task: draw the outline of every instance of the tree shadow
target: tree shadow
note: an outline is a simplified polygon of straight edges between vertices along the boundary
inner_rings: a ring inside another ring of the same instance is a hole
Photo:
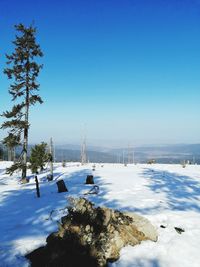
[[[5,167],[4,169],[0,169],[0,174],[3,174],[5,171]]]
[[[44,179],[46,174],[38,175],[40,183],[40,189],[41,197],[37,199],[34,181],[34,177],[30,175],[30,182],[27,184],[21,185],[9,190],[5,189],[2,193],[4,195],[0,204],[0,227],[1,231],[0,242],[0,261],[6,266],[15,266],[16,261],[17,262],[21,255],[16,249],[18,242],[31,242],[34,240],[35,244],[35,248],[41,245],[49,234],[57,230],[58,226],[57,222],[61,216],[66,215],[67,197],[85,197],[89,199],[93,198],[93,196],[83,194],[90,190],[93,185],[86,185],[85,182],[87,175],[92,174],[92,169],[84,169],[69,173],[65,173],[54,170],[55,180],[49,182]],[[104,202],[103,197],[107,192],[100,187],[103,183],[100,177],[94,175],[95,184],[99,185],[101,191],[99,195],[95,195],[95,204],[100,204]],[[56,183],[59,179],[63,179],[69,191],[65,193],[58,193]],[[27,246],[27,251],[23,252],[24,253],[30,252]],[[114,202],[112,206],[117,206]],[[19,261],[18,266],[22,266]],[[34,246],[30,246],[32,251],[33,247]],[[3,182],[5,178],[1,180]],[[51,211],[57,211],[54,213]]]
[[[200,212],[200,182],[196,181],[192,178],[188,176],[183,175],[179,175],[179,174],[166,171],[162,171],[149,169],[147,169],[141,174],[150,180],[150,185],[147,186],[155,193],[164,193],[166,197],[165,201],[168,209],[173,210],[177,210],[182,211],[191,210],[195,211]]]
[[[36,192],[33,178],[30,178],[30,184],[22,185],[19,190],[16,189],[4,191],[5,197],[0,207],[0,212],[3,216],[0,217],[0,225],[3,235],[0,236],[0,249],[4,253],[0,257],[1,262],[6,263],[12,252],[15,248],[15,242],[18,240],[35,240],[42,239],[43,244],[45,239],[51,232],[58,230],[57,220],[66,214],[67,197],[84,197],[93,202],[99,206],[105,206],[122,211],[138,212],[142,214],[148,214],[159,210],[160,206],[156,204],[150,207],[139,208],[133,205],[129,206],[124,206],[116,196],[107,198],[110,190],[109,183],[103,178],[99,176],[89,168],[81,169],[77,168],[77,171],[69,172],[66,168],[66,172],[59,171],[59,168],[54,168],[54,180],[49,182],[45,179],[46,173],[45,172],[38,176],[40,183],[41,198],[36,198]],[[183,176],[173,173],[154,170],[149,169],[144,170],[141,175],[151,182],[147,186],[152,191],[157,194],[161,193],[165,193],[167,206],[166,208],[173,210],[189,210],[200,211],[200,205],[198,204],[200,199],[200,183],[187,176]],[[86,194],[93,186],[85,184],[87,175],[94,174],[94,183],[100,187],[99,193],[94,195]],[[58,194],[56,182],[61,179],[64,180],[69,192]],[[155,260],[150,261],[148,266],[155,267],[159,267],[159,263]],[[142,262],[138,261],[137,266],[145,267]],[[4,266],[12,266],[16,259],[11,263]],[[42,245],[38,243],[35,248]],[[58,211],[52,215],[52,211]],[[26,253],[30,252],[28,247]],[[32,245],[30,249],[34,249]]]

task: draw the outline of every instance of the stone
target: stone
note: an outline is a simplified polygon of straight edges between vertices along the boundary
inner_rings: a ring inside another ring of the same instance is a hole
[[[63,267],[61,266],[76,267],[84,266],[91,267],[105,267],[110,262],[116,261],[119,257],[121,248],[127,245],[131,245],[133,246],[139,244],[143,241],[148,240],[157,241],[157,234],[155,229],[147,219],[134,213],[123,213],[119,211],[110,209],[106,207],[95,207],[93,203],[84,198],[77,199],[71,198],[69,200],[68,215],[63,217],[58,231],[49,235],[47,238],[47,245],[34,251],[27,255],[27,257],[31,262],[31,266],[36,267],[48,266]]]
[[[174,227],[174,229],[175,229],[177,233],[181,234],[186,231],[182,228],[178,227]]]
[[[85,229],[87,233],[89,230],[90,232],[90,225],[87,225]]]
[[[157,232],[154,226],[145,218],[137,214],[129,212],[124,213],[133,219],[133,223],[137,228],[139,231],[143,232],[148,239],[153,241],[157,241]]]

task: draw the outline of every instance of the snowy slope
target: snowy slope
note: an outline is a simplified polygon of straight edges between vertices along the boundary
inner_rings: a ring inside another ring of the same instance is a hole
[[[90,186],[84,184],[86,175],[93,173],[95,177],[95,182],[100,186],[100,193],[97,195],[91,195],[87,197],[98,205],[104,205],[112,208],[137,212],[148,218],[157,228],[159,235],[158,242],[145,241],[140,245],[133,247],[126,247],[122,249],[120,259],[109,266],[114,267],[196,267],[200,266],[200,166],[188,166],[184,169],[179,165],[131,165],[126,167],[119,164],[104,164],[104,168],[97,164],[96,171],[92,172],[92,164],[84,166],[78,166],[74,163],[68,163],[67,167],[63,168],[60,164],[56,164],[54,171],[55,175],[55,181],[48,183],[45,178],[48,172],[39,175],[41,191],[41,198],[36,198],[35,193],[35,184],[34,179],[30,174],[30,182],[25,185],[18,184],[20,174],[10,177],[5,174],[5,168],[11,163],[0,162],[0,267],[13,266],[28,266],[28,262],[24,259],[23,255],[44,244],[48,234],[57,229],[57,220],[66,213],[67,198],[70,196],[81,196],[90,189]],[[64,179],[69,191],[68,193],[64,193],[58,194],[55,182],[60,179]],[[175,231],[174,227],[180,227],[186,231],[180,234]],[[160,225],[167,226],[161,229]]]

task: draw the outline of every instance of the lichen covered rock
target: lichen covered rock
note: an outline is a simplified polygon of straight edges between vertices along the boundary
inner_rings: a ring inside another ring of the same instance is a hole
[[[47,238],[47,246],[38,249],[27,255],[27,258],[31,261],[32,265],[38,267],[43,266],[62,267],[76,267],[80,266],[95,267],[106,266],[108,261],[116,261],[119,257],[121,248],[127,245],[131,245],[133,246],[140,243],[141,241],[148,240],[157,241],[157,234],[155,229],[148,220],[140,216],[134,214],[124,213],[104,207],[95,207],[93,203],[84,198],[78,199],[70,199],[70,205],[68,209],[68,216],[62,217],[58,232],[50,234]]]

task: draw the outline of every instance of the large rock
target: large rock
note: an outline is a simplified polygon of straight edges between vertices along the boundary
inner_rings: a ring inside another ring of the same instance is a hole
[[[132,212],[125,212],[125,214],[133,219],[133,222],[135,226],[136,226],[139,231],[143,232],[148,239],[156,242],[158,237],[157,232],[155,229],[155,227],[145,218],[139,215]]]
[[[104,207],[96,207],[90,202],[84,198],[79,199],[71,199],[68,216],[62,217],[59,231],[48,236],[46,246],[38,249],[27,255],[27,258],[31,260],[32,266],[61,267],[78,267],[85,266],[89,267],[106,266],[108,261],[116,261],[119,257],[121,248],[127,245],[135,245],[141,243],[141,241],[148,240],[157,241],[157,234],[155,229],[148,220],[138,215],[131,213],[124,213]]]

